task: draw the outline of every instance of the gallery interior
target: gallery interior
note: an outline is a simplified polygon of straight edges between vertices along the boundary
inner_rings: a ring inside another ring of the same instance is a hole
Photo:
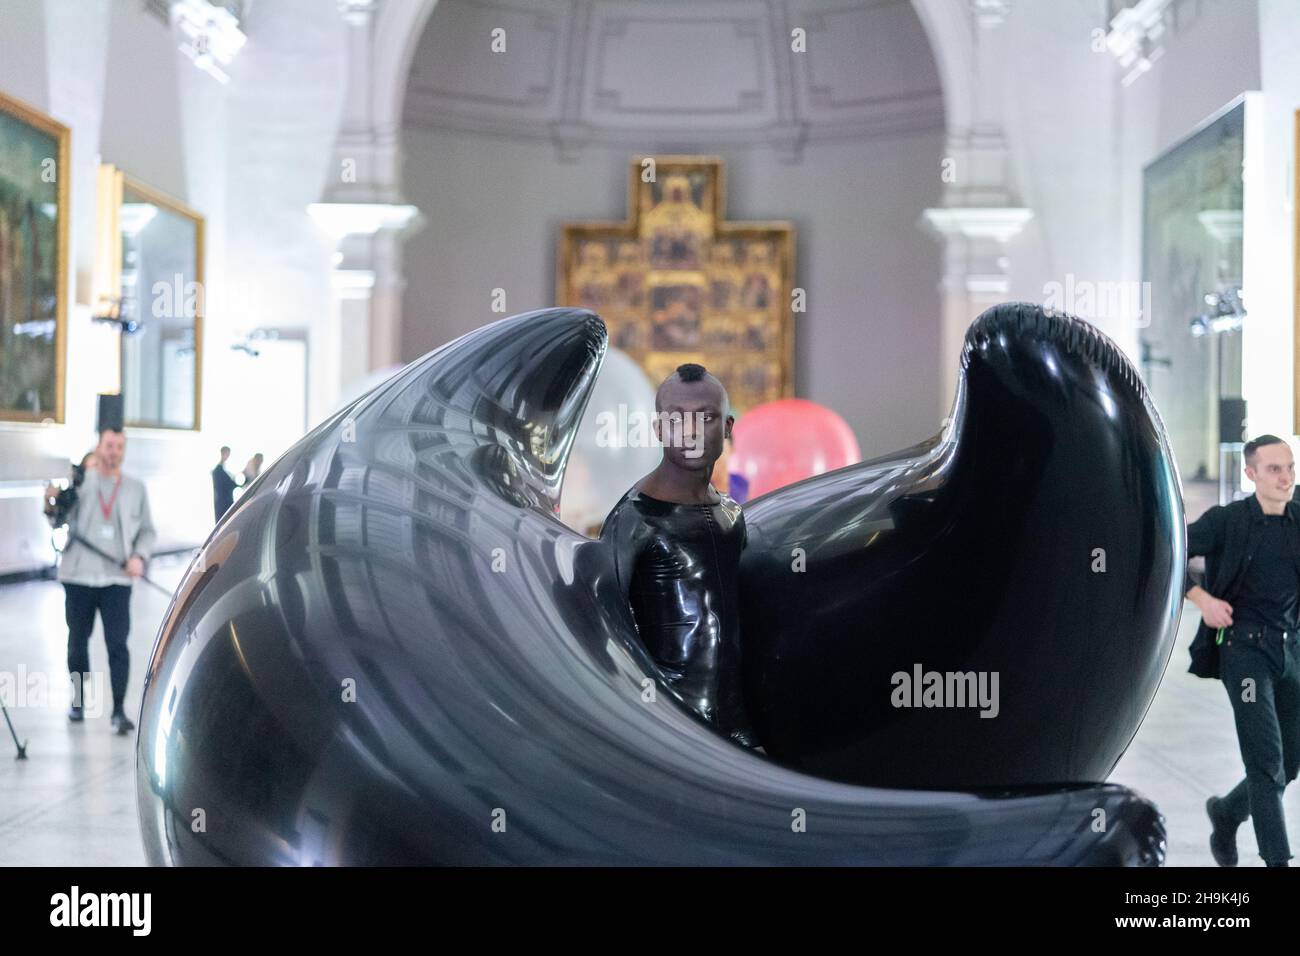
[[[1298,575],[1256,557],[1285,595],[1261,632],[1214,567],[1230,534],[1186,531],[1212,508],[1254,508],[1287,548],[1300,417],[1300,0],[6,0],[0,4],[0,703],[0,865],[500,863],[1143,863],[1177,867],[1281,864],[1300,833],[1300,701],[1293,624]],[[734,543],[729,585],[700,584],[721,662],[695,694],[694,658],[670,666],[647,638],[651,598],[625,579],[681,544],[659,505],[703,509],[711,562]],[[663,441],[625,439],[677,389],[701,396],[712,381],[726,396],[710,471],[672,461]],[[1260,770],[1259,704],[1236,701],[1232,662],[1276,629],[1281,650],[1267,706],[1277,771]],[[984,712],[922,694],[929,670],[970,672]],[[766,833],[762,807],[835,820],[794,847]],[[1188,671],[1202,630],[1225,665],[1218,678]],[[723,722],[731,666],[753,726]],[[853,831],[863,806],[907,844]],[[448,820],[436,838],[412,830],[416,804]],[[991,787],[1012,796],[972,812],[967,793]],[[625,559],[621,547],[640,533],[666,541]],[[702,498],[666,497],[687,472]],[[1238,604],[1239,623],[1216,624],[1224,600]],[[946,813],[965,826],[924,832]],[[617,510],[640,500],[642,526]],[[1079,827],[1103,806],[1107,828]]]

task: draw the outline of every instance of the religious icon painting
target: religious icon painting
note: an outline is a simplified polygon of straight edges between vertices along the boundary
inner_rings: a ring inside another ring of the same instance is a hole
[[[624,222],[580,222],[563,225],[557,260],[557,304],[593,309],[607,323],[611,345],[630,354],[655,385],[684,362],[700,362],[715,372],[727,387],[737,414],[764,402],[793,395],[793,338],[794,228],[789,222],[728,222],[723,217],[724,169],[721,159],[711,157],[669,156],[632,160],[629,173],[629,219]]]

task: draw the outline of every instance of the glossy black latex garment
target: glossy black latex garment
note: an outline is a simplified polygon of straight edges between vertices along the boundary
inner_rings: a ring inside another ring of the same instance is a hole
[[[739,503],[722,494],[715,503],[676,503],[655,498],[633,488],[613,507],[602,528],[601,540],[608,543],[614,555],[616,580],[631,605],[640,638],[662,672],[662,679],[694,712],[733,740],[747,746],[757,745],[743,705],[740,664],[741,649],[738,598],[738,569],[746,538],[744,519]]]
[[[586,310],[554,309],[511,317],[469,333],[422,358],[313,431],[268,467],[220,522],[191,564],[162,623],[145,678],[137,744],[138,807],[146,856],[153,864],[604,864],[1001,865],[1156,864],[1163,858],[1165,830],[1155,806],[1121,786],[1086,781],[969,793],[861,788],[793,770],[726,741],[667,692],[646,700],[657,668],[638,638],[631,609],[615,583],[613,550],[557,521],[563,469],[607,345],[605,325]],[[834,485],[834,495],[869,499],[877,490]],[[1060,734],[1049,716],[1023,743]],[[1106,682],[1139,683],[1142,676],[1124,669],[1105,674]],[[1081,681],[1096,673],[1090,659],[1072,664]],[[747,506],[748,555],[757,531]],[[1124,419],[1115,421],[1117,441],[1134,425]],[[206,829],[192,827],[196,808],[205,810]],[[931,741],[908,740],[922,757]],[[794,812],[806,817],[806,829],[792,828]],[[828,656],[827,672],[846,665]]]

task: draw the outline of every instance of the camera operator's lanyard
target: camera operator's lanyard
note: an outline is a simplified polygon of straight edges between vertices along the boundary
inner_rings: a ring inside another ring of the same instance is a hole
[[[99,504],[104,520],[100,527],[100,536],[106,541],[112,542],[115,537],[115,530],[111,518],[112,512],[121,484],[121,475],[119,474],[111,495],[106,504],[102,494],[102,487],[97,488],[97,495],[99,499]]]

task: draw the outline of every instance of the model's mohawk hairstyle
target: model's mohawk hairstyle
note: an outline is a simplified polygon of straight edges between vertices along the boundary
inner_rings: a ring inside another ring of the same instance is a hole
[[[675,372],[681,381],[686,382],[691,382],[700,380],[708,373],[706,368],[702,365],[697,363],[684,363],[676,368]]]

